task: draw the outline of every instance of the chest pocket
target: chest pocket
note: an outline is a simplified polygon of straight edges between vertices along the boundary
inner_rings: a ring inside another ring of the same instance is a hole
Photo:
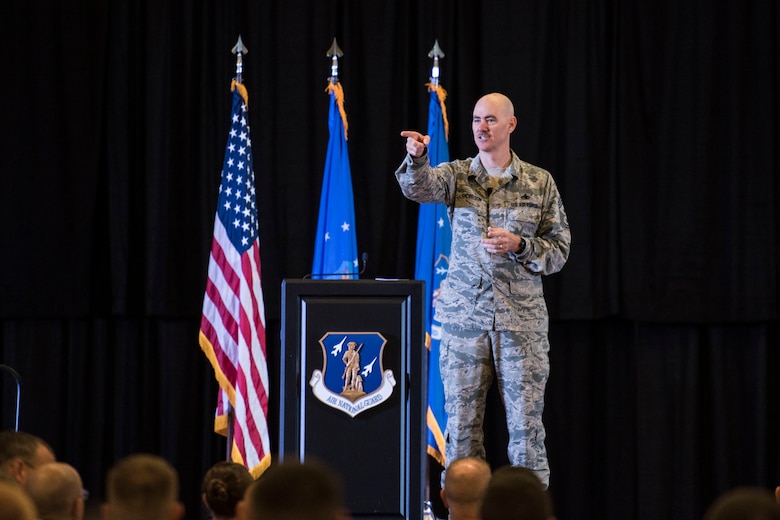
[[[523,201],[520,205],[506,208],[505,213],[505,222],[503,227],[514,233],[526,236],[533,236],[535,235],[541,221],[541,209],[540,205],[531,201]]]

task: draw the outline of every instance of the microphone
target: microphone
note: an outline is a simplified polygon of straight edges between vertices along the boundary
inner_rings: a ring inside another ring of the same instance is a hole
[[[304,276],[303,279],[309,279],[314,276],[319,276],[317,277],[326,276],[352,276],[356,274],[359,276],[363,274],[366,269],[368,256],[367,252],[363,252],[361,256],[362,266],[358,273],[347,273],[343,272],[339,273],[309,273]]]
[[[21,378],[17,371],[11,367],[4,364],[0,364],[0,370],[7,372],[14,378],[16,385],[16,397],[15,420],[15,426],[14,431],[18,431],[19,429],[20,396],[21,390]]]

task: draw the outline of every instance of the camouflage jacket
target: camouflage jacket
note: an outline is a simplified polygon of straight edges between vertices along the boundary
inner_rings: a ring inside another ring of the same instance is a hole
[[[442,283],[435,310],[435,319],[464,329],[491,330],[548,331],[548,315],[543,293],[541,276],[557,272],[563,267],[569,255],[571,235],[563,203],[552,176],[545,170],[525,162],[512,151],[511,177],[502,178],[496,190],[488,190],[488,174],[478,157],[444,163],[431,168],[427,154],[415,159],[408,155],[395,173],[403,193],[408,199],[421,203],[438,202],[448,206],[452,230],[452,243],[447,276]],[[481,245],[481,239],[486,236],[489,221],[492,227],[503,228],[524,238],[526,245],[521,253],[491,254]]]

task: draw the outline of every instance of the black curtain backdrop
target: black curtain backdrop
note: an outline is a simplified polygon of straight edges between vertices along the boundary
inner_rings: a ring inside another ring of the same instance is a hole
[[[310,272],[327,137],[327,51],[335,36],[344,52],[339,71],[345,89],[359,250],[369,253],[365,277],[412,278],[418,207],[401,196],[392,173],[404,156],[401,129],[427,127],[429,52],[437,38],[443,50],[441,83],[448,91],[451,157],[474,155],[469,119],[474,101],[485,92],[501,91],[513,98],[519,122],[512,147],[524,159],[549,169],[557,180],[572,225],[573,249],[566,269],[544,281],[551,314],[552,368],[545,413],[558,519],[697,519],[717,494],[743,483],[771,488],[780,483],[778,351],[778,230],[780,226],[780,5],[770,1],[678,2],[668,1],[364,1],[131,0],[44,2],[5,2],[0,10],[0,176],[0,363],[13,367],[22,377],[20,428],[45,437],[63,460],[79,468],[96,504],[102,497],[105,471],[117,458],[139,450],[162,454],[178,468],[189,519],[205,516],[197,496],[205,469],[225,456],[225,440],[212,432],[217,385],[196,341],[222,160],[227,135],[235,57],[229,52],[240,34],[249,51],[244,60],[256,171],[271,383],[278,384],[281,280]],[[495,466],[505,461],[500,404],[494,402],[488,420],[490,457]],[[2,427],[13,427],[15,387],[7,373],[2,382]],[[277,402],[272,402],[271,426],[278,424]]]

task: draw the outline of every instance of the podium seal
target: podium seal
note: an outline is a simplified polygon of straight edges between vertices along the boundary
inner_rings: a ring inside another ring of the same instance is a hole
[[[328,332],[319,340],[323,355],[323,370],[313,370],[309,383],[315,396],[326,405],[341,411],[353,418],[359,413],[382,404],[391,396],[396,382],[392,370],[384,370],[382,357],[387,340],[379,332]]]

